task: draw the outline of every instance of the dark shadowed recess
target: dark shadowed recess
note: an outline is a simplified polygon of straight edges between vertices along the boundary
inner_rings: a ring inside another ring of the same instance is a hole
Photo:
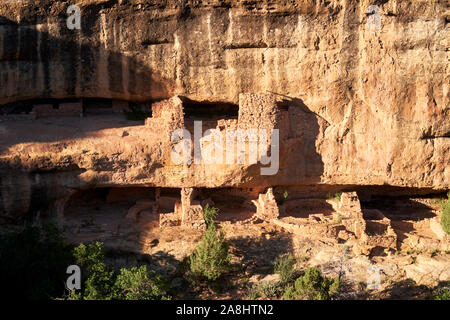
[[[238,119],[239,106],[235,104],[223,102],[205,101],[197,101],[190,99],[186,97],[180,97],[183,101],[183,107],[186,120],[208,120],[231,119]]]

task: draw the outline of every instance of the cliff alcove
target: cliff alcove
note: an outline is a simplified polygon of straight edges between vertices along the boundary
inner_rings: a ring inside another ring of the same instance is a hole
[[[448,8],[444,1],[331,1],[269,0],[265,1],[91,0],[77,1],[82,16],[80,29],[67,28],[68,1],[26,0],[22,1],[0,1],[0,222],[0,230],[19,227],[29,219],[36,225],[49,218],[56,222],[71,243],[102,241],[110,249],[160,256],[166,255],[180,262],[192,253],[205,230],[204,211],[207,205],[219,209],[216,224],[230,244],[234,263],[256,275],[256,269],[271,267],[277,255],[292,253],[302,267],[317,266],[332,275],[343,275],[355,287],[366,280],[368,266],[379,265],[390,278],[402,277],[429,284],[450,280],[450,236],[442,229],[442,208],[438,201],[450,190],[450,124],[448,42],[449,37]],[[235,139],[243,131],[243,140],[227,151],[223,138]],[[174,134],[188,131],[193,141]],[[201,132],[195,132],[200,120]]]

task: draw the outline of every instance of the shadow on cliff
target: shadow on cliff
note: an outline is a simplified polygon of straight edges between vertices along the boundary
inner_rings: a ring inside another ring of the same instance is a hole
[[[281,176],[282,180],[260,174],[261,166],[260,164],[249,167],[247,175],[250,181],[255,184],[254,177],[258,177],[260,185],[265,185],[264,181],[268,178],[273,179],[271,185],[282,186],[295,185],[299,186],[313,185],[319,183],[324,170],[324,163],[321,156],[318,152],[318,145],[323,137],[323,132],[328,125],[328,122],[315,113],[304,103],[302,99],[268,91],[271,93],[279,96],[278,106],[281,111],[278,128],[279,130],[279,167],[277,172],[274,176]],[[272,165],[274,160],[272,156]]]
[[[70,99],[93,98],[118,99],[145,103],[155,97],[165,98],[171,95],[173,84],[154,72],[136,57],[110,50],[101,45],[100,32],[93,31],[98,21],[96,11],[83,15],[81,30],[70,30],[65,26],[66,16],[59,16],[58,36],[56,37],[48,32],[38,30],[45,26],[55,30],[55,25],[48,24],[44,17],[37,17],[32,21],[18,23],[0,15],[0,24],[3,41],[0,45],[0,62],[6,66],[0,73],[0,87],[11,88],[5,92],[12,93],[10,97],[0,97],[0,101],[7,103],[22,100]],[[19,121],[22,132],[30,128],[31,132],[26,132],[18,137],[8,137],[8,126],[13,124],[8,121],[0,126],[1,148],[3,149],[14,144],[25,142],[56,142],[60,137],[45,132],[45,121]],[[68,118],[66,127],[75,127],[73,135],[65,138],[79,138],[91,135],[94,130],[124,126],[117,121],[93,126],[92,131],[76,127],[82,121]],[[33,123],[41,123],[36,130],[32,129]],[[60,131],[64,131],[64,124],[59,124]]]

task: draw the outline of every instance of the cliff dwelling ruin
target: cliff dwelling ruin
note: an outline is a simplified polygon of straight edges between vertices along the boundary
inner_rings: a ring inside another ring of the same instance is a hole
[[[434,287],[450,278],[450,236],[442,227],[442,201],[450,189],[450,123],[448,43],[449,35],[448,8],[443,1],[380,1],[368,15],[367,1],[140,1],[77,1],[82,15],[80,29],[67,29],[67,1],[17,1],[0,1],[0,239],[3,231],[52,221],[71,243],[102,241],[108,249],[160,257],[181,263],[192,253],[207,228],[204,215],[206,206],[218,209],[217,226],[230,245],[234,263],[253,271],[272,266],[278,257],[292,253],[303,267],[319,266],[323,272],[350,279],[356,286],[365,281],[367,267],[380,265],[391,280],[399,274]],[[342,260],[347,261],[354,271],[344,270]]]
[[[415,247],[431,248],[436,245],[448,246],[448,236],[440,229],[433,202],[429,202],[430,192],[426,190],[419,191],[424,197],[418,196],[413,189],[368,188],[356,186],[323,186],[278,184],[284,170],[291,170],[297,174],[309,170],[305,178],[314,179],[313,173],[320,168],[314,165],[310,154],[300,154],[294,167],[286,168],[286,156],[281,160],[279,170],[273,175],[261,175],[259,170],[262,165],[255,162],[238,162],[236,158],[232,162],[207,163],[201,162],[173,163],[170,154],[183,139],[174,141],[170,135],[177,129],[186,129],[193,133],[196,121],[202,121],[202,136],[198,137],[200,146],[204,146],[207,130],[225,136],[227,130],[244,129],[279,129],[280,155],[289,154],[291,145],[302,146],[306,151],[311,150],[310,142],[319,139],[329,124],[320,117],[304,108],[301,102],[271,93],[256,94],[240,94],[239,105],[219,104],[219,111],[210,112],[214,104],[199,104],[182,97],[174,97],[151,104],[146,121],[122,128],[118,136],[122,139],[133,135],[132,130],[137,130],[144,140],[155,144],[161,164],[152,164],[146,160],[156,170],[168,170],[173,180],[161,180],[167,173],[163,171],[158,178],[133,184],[104,182],[89,183],[80,188],[69,188],[57,199],[42,200],[40,215],[55,217],[60,226],[79,235],[81,226],[100,225],[108,226],[111,236],[117,236],[121,230],[139,229],[157,233],[161,230],[176,227],[200,230],[204,229],[203,211],[206,205],[219,208],[218,222],[234,225],[270,223],[290,233],[310,238],[328,239],[337,243],[353,243],[353,250],[359,254],[376,255],[391,254],[416,241]],[[73,114],[52,113],[44,119],[71,123],[81,115],[94,120],[103,118],[106,114],[104,110],[112,111],[120,108],[116,123],[123,120],[121,113],[129,111],[129,105],[124,103],[118,104],[99,99],[60,104],[60,110],[67,106],[78,106]],[[248,168],[246,175],[250,182],[228,185],[221,182],[237,170]],[[4,209],[8,210],[8,204],[13,200],[14,194],[8,194],[4,189],[2,195]],[[46,109],[54,110],[51,104],[37,104],[33,109],[39,113]],[[242,149],[248,159],[251,136],[245,136],[246,148]],[[109,159],[99,157],[97,166],[107,167]],[[316,132],[311,130],[311,118],[317,125]],[[12,126],[21,122],[16,119],[6,122]],[[193,156],[195,147],[191,145],[188,152]],[[35,175],[50,175],[40,170]],[[102,238],[108,233],[99,228]],[[270,180],[277,181],[272,185],[268,184]],[[185,104],[190,111],[186,114]],[[329,194],[339,194],[338,198]]]

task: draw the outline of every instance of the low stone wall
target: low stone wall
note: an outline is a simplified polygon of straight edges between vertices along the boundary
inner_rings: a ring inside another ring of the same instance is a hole
[[[83,117],[83,107],[82,102],[75,102],[73,103],[63,103],[59,104],[59,108],[55,109],[52,104],[40,104],[34,106],[33,110],[36,114],[36,118],[53,117],[61,117],[65,116],[72,117]]]
[[[222,119],[217,121],[217,125],[216,129],[221,130],[236,130],[238,126],[238,120],[234,119]]]

